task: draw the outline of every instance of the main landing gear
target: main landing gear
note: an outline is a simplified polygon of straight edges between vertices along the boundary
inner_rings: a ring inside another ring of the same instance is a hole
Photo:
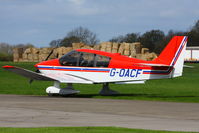
[[[103,96],[106,96],[117,95],[120,93],[116,91],[110,89],[109,84],[110,83],[103,83],[103,87],[100,91],[99,94]]]
[[[80,91],[74,89],[72,85],[72,83],[68,83],[67,85],[68,86],[64,88],[60,88],[60,82],[56,81],[54,82],[54,86],[51,86],[46,89],[46,93],[50,96],[54,96],[58,95],[65,96],[78,94]],[[105,96],[118,95],[119,93],[119,92],[112,90],[109,88],[109,83],[103,83],[103,86],[99,93],[100,95]]]

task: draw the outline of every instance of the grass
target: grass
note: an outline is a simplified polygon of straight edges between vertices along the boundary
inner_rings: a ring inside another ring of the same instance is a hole
[[[171,79],[166,79],[152,80],[148,81],[144,84],[139,84],[119,85],[111,84],[110,87],[114,90],[121,92],[121,94],[116,96],[103,96],[97,95],[102,86],[98,84],[90,85],[78,84],[74,84],[74,87],[82,92],[77,95],[72,97],[93,98],[103,98],[118,99],[141,100],[165,101],[184,102],[199,102],[199,64],[188,64],[186,65],[196,66],[193,68],[184,68],[184,72],[182,77]],[[46,87],[53,85],[53,82],[35,81],[31,84],[28,83],[29,79],[20,76],[10,72],[6,71],[2,68],[0,68],[0,94],[10,94],[33,95],[46,95],[45,90]],[[22,63],[4,62],[0,62],[0,67],[4,65],[12,65],[22,67],[31,70],[35,70],[33,66],[35,63]]]
[[[192,133],[190,132],[183,132],[165,131],[157,131],[151,130],[133,129],[124,128],[110,127],[49,127],[45,128],[0,128],[0,132],[5,133],[33,133],[37,132],[48,133]]]

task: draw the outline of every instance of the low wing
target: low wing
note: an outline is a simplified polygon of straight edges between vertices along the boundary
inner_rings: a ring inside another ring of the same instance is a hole
[[[57,72],[55,73],[46,73],[45,76],[47,76],[51,78],[55,78],[57,80],[62,83],[81,83],[87,84],[91,84],[95,83],[91,80],[78,76],[70,74],[66,74],[62,72]]]
[[[3,68],[5,68],[7,70],[15,73],[25,77],[28,78],[35,80],[52,81],[58,81],[62,83],[84,83],[91,84],[94,82],[89,80],[87,79],[83,79],[85,78],[74,76],[76,75],[65,74],[61,72],[55,73],[48,73],[44,75],[44,74],[37,73],[29,70],[13,66],[3,66]]]
[[[13,66],[3,66],[3,68],[5,68],[7,70],[15,73],[25,77],[28,78],[35,80],[39,80],[50,81],[58,81],[56,79],[52,78],[46,76],[32,71],[25,69]]]

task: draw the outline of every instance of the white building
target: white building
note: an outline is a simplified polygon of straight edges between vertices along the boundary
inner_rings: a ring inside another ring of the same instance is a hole
[[[185,56],[185,61],[190,62],[199,62],[199,46],[195,46],[191,47],[187,47],[186,49]]]

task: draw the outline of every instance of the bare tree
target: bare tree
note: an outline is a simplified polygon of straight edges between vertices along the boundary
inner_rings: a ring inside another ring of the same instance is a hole
[[[29,43],[25,44],[17,44],[12,47],[17,48],[22,48],[27,49],[25,48],[35,47],[33,44]]]
[[[140,37],[138,33],[128,33],[130,34],[126,34],[125,36],[119,35],[118,37],[114,37],[108,41],[112,42],[116,42],[118,43],[125,42],[130,43],[138,41],[139,37]]]
[[[124,39],[125,37],[121,35],[120,35],[116,37],[114,37],[108,41],[112,42],[116,42],[119,43],[124,42]]]
[[[49,45],[51,46],[49,47],[57,47],[61,45],[62,40],[60,39],[56,39],[58,40],[52,40]]]
[[[61,41],[60,45],[63,46],[71,47],[72,45],[72,43],[78,43],[83,41],[79,40],[81,39],[75,36],[69,36],[71,37],[66,37]]]
[[[79,40],[79,41],[89,45],[94,45],[98,43],[99,41],[97,38],[96,34],[90,31],[89,29],[81,27],[79,27],[67,33],[67,36],[64,38],[71,38],[75,40],[75,41]],[[75,38],[77,39],[74,39]]]
[[[0,53],[2,53],[6,54],[11,55],[13,51],[12,52],[13,46],[7,43],[0,43]]]

